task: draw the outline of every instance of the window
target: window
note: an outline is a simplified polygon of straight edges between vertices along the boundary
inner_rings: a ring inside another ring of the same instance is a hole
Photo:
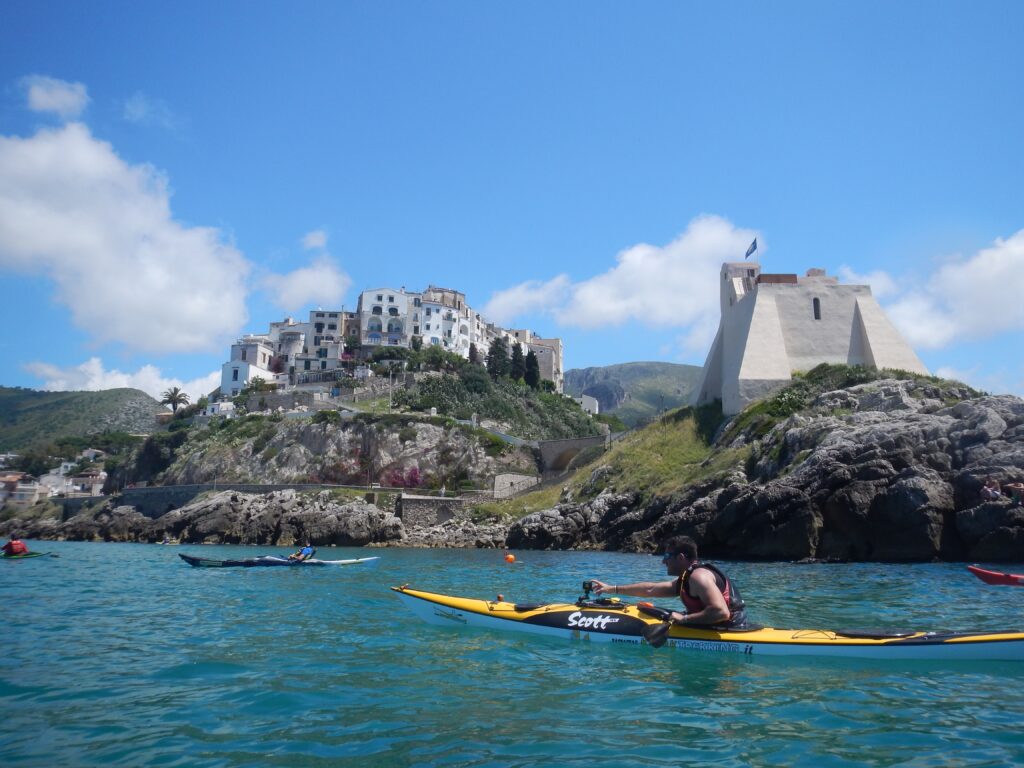
[[[425,330],[431,330],[431,325],[428,323],[424,325]]]
[[[325,315],[321,312],[317,312],[315,315],[315,317],[319,318],[323,318],[324,316]]]
[[[437,337],[431,337],[431,344],[436,346],[440,344],[440,339]]]
[[[421,299],[419,298],[415,298],[413,302],[415,308],[416,307],[420,307],[421,305]]]
[[[426,316],[431,316],[432,310],[432,308],[431,307],[427,307],[425,311]]]
[[[304,363],[304,370],[310,370],[311,365],[310,360],[305,360]]]
[[[393,295],[389,295],[388,298],[388,302],[390,303],[394,303],[394,297]]]
[[[382,315],[384,309],[380,306],[374,306],[372,309],[372,314],[375,315]]]
[[[394,316],[394,317],[398,316],[399,312],[398,308],[396,307],[389,307],[388,311],[390,316]]]
[[[821,313],[820,298],[813,298],[813,312],[815,320],[821,320]]]
[[[240,371],[236,368],[237,369],[233,369],[233,372],[232,381],[237,381],[239,377],[238,375]]]
[[[326,370],[327,364],[327,362],[326,361],[322,361],[320,366],[321,370]]]
[[[382,302],[383,300],[383,295],[378,295],[377,294],[376,299],[378,302]]]
[[[314,328],[315,328],[315,332],[319,334],[320,333],[324,330],[324,323],[315,323]]]
[[[420,329],[418,325],[414,325],[413,328],[413,334],[415,335],[419,335],[420,331]]]
[[[331,323],[327,325],[328,330],[337,330],[337,324],[335,323]]]
[[[338,313],[330,313],[329,312],[328,317],[332,318],[336,318],[338,317]]]
[[[245,361],[246,359],[247,361],[247,352],[244,348],[242,351],[241,349],[241,360]]]

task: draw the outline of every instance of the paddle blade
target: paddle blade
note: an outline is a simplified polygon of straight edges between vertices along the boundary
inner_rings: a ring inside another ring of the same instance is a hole
[[[667,641],[670,627],[670,623],[665,623],[651,626],[647,626],[642,632],[645,639],[650,645],[656,648],[662,647]]]

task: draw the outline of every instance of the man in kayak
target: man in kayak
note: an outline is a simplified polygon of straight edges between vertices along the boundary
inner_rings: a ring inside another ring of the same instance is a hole
[[[13,536],[3,547],[0,547],[5,557],[10,557],[29,554],[29,549],[17,536]]]
[[[640,582],[623,585],[609,585],[597,580],[593,580],[596,595],[607,594],[626,595],[645,598],[678,596],[686,608],[686,613],[672,612],[671,622],[683,625],[712,626],[719,628],[738,628],[746,623],[745,606],[737,588],[725,574],[713,564],[700,562],[695,541],[688,536],[675,536],[664,542],[662,560],[669,576],[677,577],[672,580],[659,582]]]
[[[311,559],[315,555],[316,549],[312,546],[310,541],[307,539],[305,546],[293,554],[289,555],[288,559],[294,561],[299,562]]]

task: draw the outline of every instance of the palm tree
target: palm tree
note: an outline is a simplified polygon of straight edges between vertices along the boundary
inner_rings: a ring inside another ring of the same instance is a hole
[[[182,391],[179,387],[175,386],[164,392],[162,396],[161,404],[172,406],[172,411],[175,412],[179,406],[186,405],[190,402],[188,394]]]

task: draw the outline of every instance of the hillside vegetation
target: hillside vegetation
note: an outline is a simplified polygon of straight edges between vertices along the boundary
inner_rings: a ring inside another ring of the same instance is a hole
[[[661,414],[686,404],[700,377],[702,367],[658,362],[634,362],[608,366],[568,370],[565,375],[565,392],[575,397],[585,394],[597,398],[602,413],[615,414],[627,425],[634,426],[647,423]]]
[[[776,474],[789,471],[793,463],[806,457],[792,456],[786,461],[778,462],[785,448],[775,441],[762,441],[775,427],[793,415],[812,412],[815,398],[824,393],[888,378],[901,378],[934,385],[933,389],[951,405],[966,395],[975,396],[981,394],[960,383],[902,371],[868,369],[861,366],[831,365],[823,364],[804,374],[797,374],[791,384],[771,397],[757,402],[729,420],[723,417],[719,403],[697,408],[687,406],[669,412],[656,421],[630,434],[567,478],[558,488],[568,489],[561,495],[580,501],[593,498],[609,487],[620,493],[635,493],[638,505],[648,505],[659,499],[668,499],[697,485],[718,481],[738,469],[753,472],[773,457]],[[547,488],[503,503],[482,505],[480,515],[500,517],[518,517],[551,504],[552,489]]]
[[[140,390],[124,388],[90,392],[43,392],[20,388],[0,387],[0,452],[22,452],[34,446],[51,443],[59,438],[83,436],[105,432],[152,433],[160,428],[156,420],[156,414],[165,410],[158,401]]]

